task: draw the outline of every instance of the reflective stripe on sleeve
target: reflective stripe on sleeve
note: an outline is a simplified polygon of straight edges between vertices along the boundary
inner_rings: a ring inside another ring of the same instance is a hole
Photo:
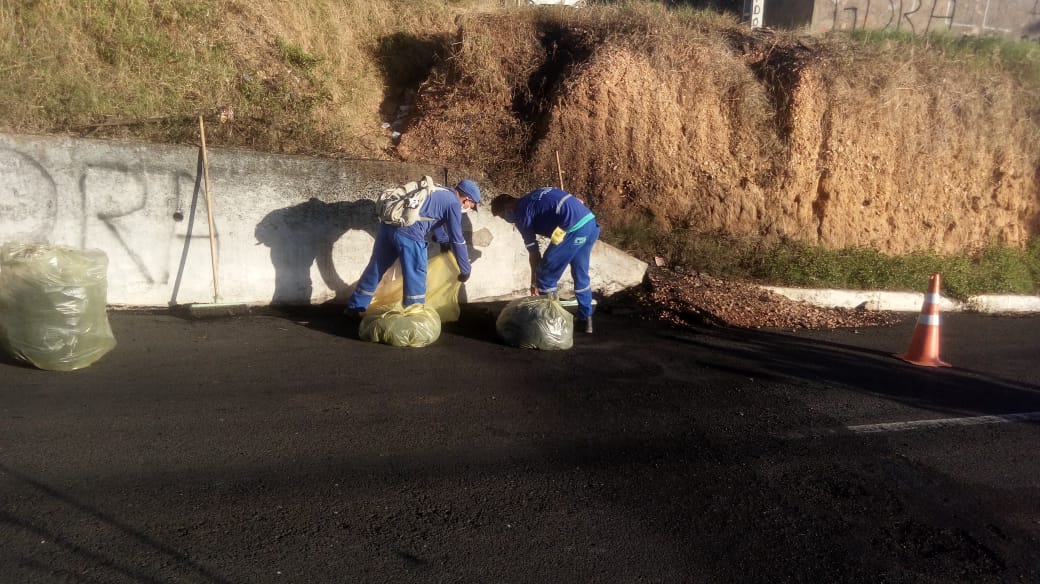
[[[561,198],[556,207],[556,214],[558,215],[561,213],[562,207],[564,203],[567,199],[571,198],[573,196],[571,194],[567,194],[562,198]]]

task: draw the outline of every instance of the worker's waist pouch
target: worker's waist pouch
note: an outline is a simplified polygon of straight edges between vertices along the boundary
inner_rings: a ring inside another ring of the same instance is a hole
[[[576,231],[581,228],[594,219],[595,215],[590,212],[572,226],[565,230],[558,226],[552,233],[550,237],[551,243],[559,245],[567,235]]]

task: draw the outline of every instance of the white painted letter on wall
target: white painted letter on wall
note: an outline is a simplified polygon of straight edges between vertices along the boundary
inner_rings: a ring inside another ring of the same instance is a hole
[[[765,0],[752,0],[751,11],[751,16],[750,20],[752,30],[763,26],[764,10],[764,6]]]

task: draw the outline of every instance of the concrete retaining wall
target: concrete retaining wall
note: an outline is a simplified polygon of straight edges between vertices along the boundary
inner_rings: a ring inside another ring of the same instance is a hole
[[[109,259],[109,304],[132,307],[214,302],[209,230],[199,148],[50,137],[0,135],[0,241],[36,241],[105,251]],[[220,302],[308,304],[345,299],[368,259],[376,226],[372,199],[385,188],[427,173],[439,181],[458,181],[445,168],[361,160],[335,160],[212,148],[207,151]],[[529,281],[526,253],[514,227],[492,216],[485,205],[481,212],[464,214],[464,228],[475,270],[463,293],[469,301],[509,296],[525,291]],[[592,285],[600,294],[610,294],[640,283],[647,268],[645,264],[601,242],[593,249]],[[491,184],[480,184],[488,196],[498,192]],[[572,289],[568,275],[560,286]]]

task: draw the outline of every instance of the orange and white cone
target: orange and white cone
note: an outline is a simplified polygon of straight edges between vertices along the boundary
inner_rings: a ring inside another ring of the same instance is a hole
[[[939,304],[941,299],[940,292],[940,274],[932,274],[928,292],[925,296],[920,315],[912,336],[909,348],[905,354],[899,356],[902,360],[918,365],[932,367],[950,367],[949,363],[944,362],[939,358],[940,334],[940,327]]]

